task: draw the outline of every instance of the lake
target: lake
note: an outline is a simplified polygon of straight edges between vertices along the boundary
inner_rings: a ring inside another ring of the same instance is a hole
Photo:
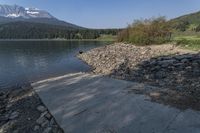
[[[0,88],[8,88],[12,86],[19,86],[25,83],[33,82],[39,80],[51,77],[77,72],[85,72],[90,71],[90,67],[76,57],[76,56],[80,50],[85,51],[101,46],[109,44],[110,42],[77,41],[0,41]]]

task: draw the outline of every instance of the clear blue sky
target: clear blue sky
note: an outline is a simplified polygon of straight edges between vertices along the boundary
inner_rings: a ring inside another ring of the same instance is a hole
[[[200,0],[0,0],[0,4],[15,4],[20,5],[26,7],[35,7],[49,11],[53,15],[58,18],[78,25],[90,28],[114,28],[125,27],[129,23],[133,22],[134,19],[147,18],[154,16],[166,16],[168,19],[185,14],[193,12],[200,11]]]

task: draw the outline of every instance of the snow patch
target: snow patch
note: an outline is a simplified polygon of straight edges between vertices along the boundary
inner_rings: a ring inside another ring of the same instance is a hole
[[[40,10],[37,8],[25,8],[25,10]]]
[[[12,18],[20,17],[20,14],[16,14],[12,13],[14,14],[9,14],[5,17],[14,17]]]
[[[39,14],[39,12],[35,11],[27,11],[27,13],[32,15]]]

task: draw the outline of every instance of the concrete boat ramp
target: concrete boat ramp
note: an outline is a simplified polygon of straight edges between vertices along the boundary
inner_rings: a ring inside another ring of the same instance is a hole
[[[64,129],[65,133],[200,133],[200,112],[189,110],[181,110],[160,104],[151,102],[149,98],[143,95],[138,95],[133,93],[129,93],[129,89],[137,89],[141,84],[121,80],[113,79],[106,77],[96,75],[81,73],[75,73],[40,81],[32,84],[33,87],[56,120],[59,125]],[[141,87],[148,87],[144,85]]]

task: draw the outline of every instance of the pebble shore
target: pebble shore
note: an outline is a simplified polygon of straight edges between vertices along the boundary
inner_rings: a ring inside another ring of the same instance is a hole
[[[118,43],[94,49],[85,53],[77,55],[78,57],[84,61],[93,68],[93,72],[96,74],[100,74],[107,75],[111,77],[130,81],[139,82],[143,84],[147,84],[152,86],[156,86],[157,90],[152,89],[137,90],[137,93],[145,94],[151,97],[155,101],[161,103],[172,105],[182,109],[191,108],[198,110],[200,110],[200,53],[192,51],[184,50],[172,44],[168,44],[147,46],[137,46],[129,44]]]

